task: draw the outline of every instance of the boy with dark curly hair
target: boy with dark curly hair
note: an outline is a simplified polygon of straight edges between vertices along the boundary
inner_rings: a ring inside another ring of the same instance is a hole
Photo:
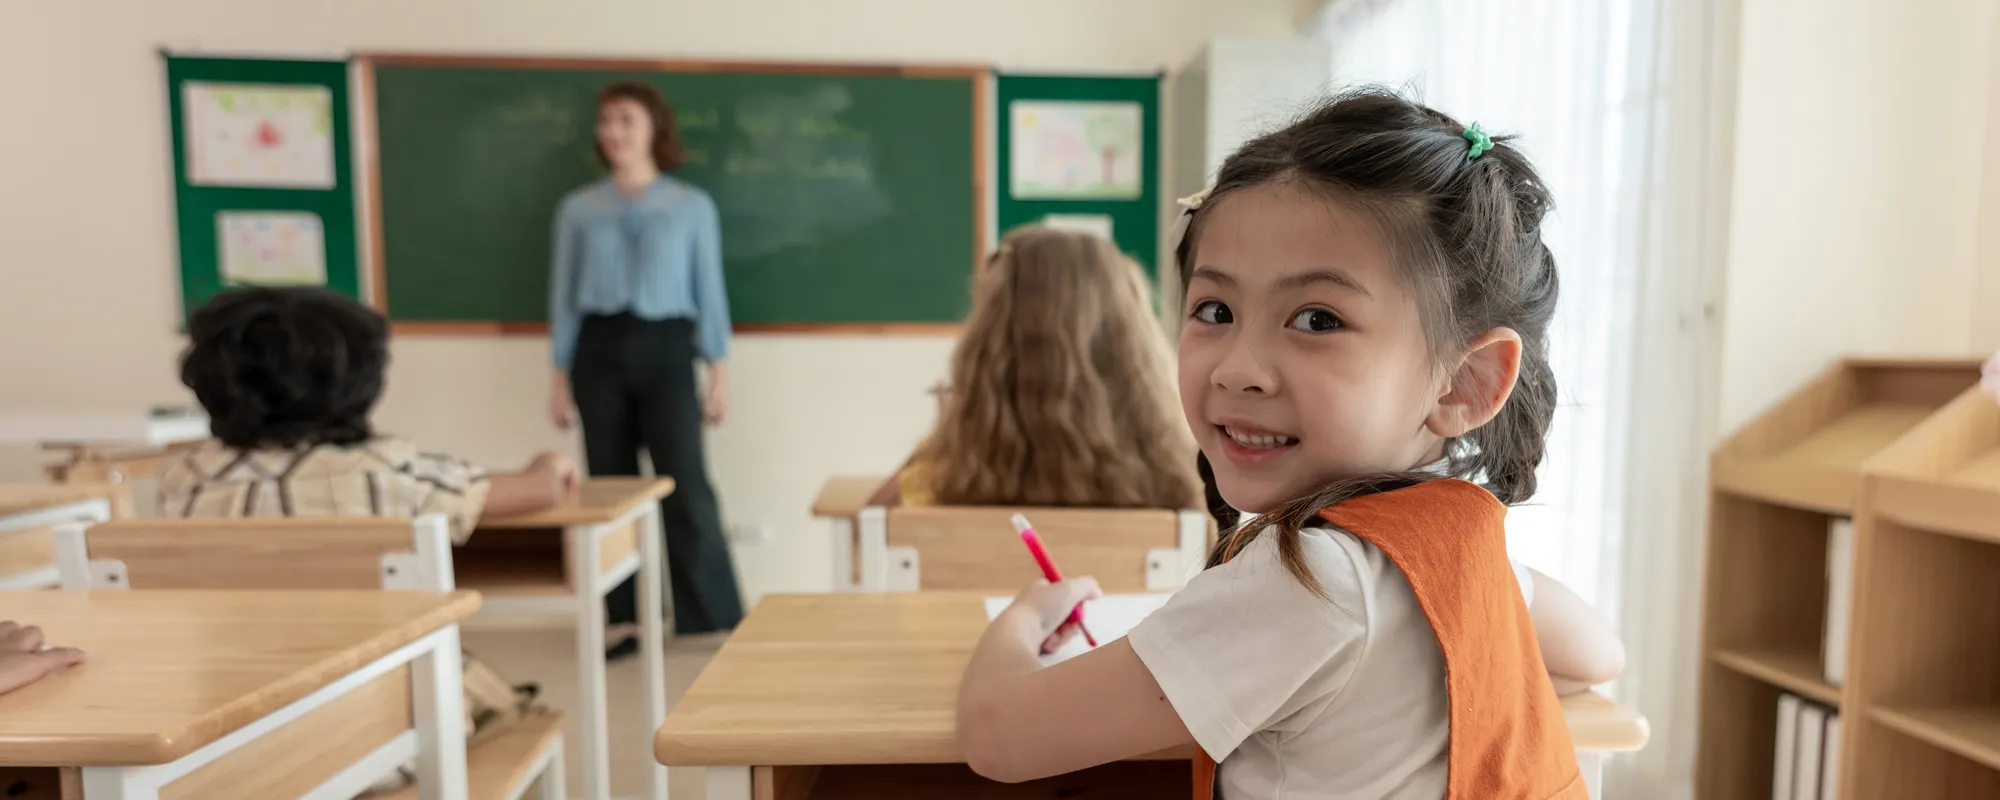
[[[577,482],[576,464],[564,455],[543,452],[522,471],[497,473],[452,456],[424,452],[407,440],[375,432],[368,418],[382,392],[388,358],[388,329],[381,315],[345,297],[315,288],[251,288],[218,295],[193,314],[188,327],[190,343],[181,358],[181,378],[209,414],[212,438],[169,466],[161,478],[161,512],[176,517],[338,517],[446,515],[455,544],[467,540],[482,513],[511,514],[544,509],[561,501]],[[489,668],[468,656],[464,659],[468,732],[476,741],[534,709],[532,687],[512,687]],[[391,791],[415,775],[409,765],[373,788],[373,792]]]
[[[463,459],[421,451],[407,439],[375,433],[368,418],[382,392],[388,358],[386,321],[377,313],[340,295],[313,288],[253,288],[220,294],[194,313],[189,322],[190,343],[181,359],[181,377],[207,412],[214,438],[171,466],[162,479],[162,510],[172,517],[416,516],[438,512],[450,517],[454,542],[464,542],[482,513],[513,514],[553,506],[573,487],[578,473],[571,458],[544,452],[520,472],[490,472]]]

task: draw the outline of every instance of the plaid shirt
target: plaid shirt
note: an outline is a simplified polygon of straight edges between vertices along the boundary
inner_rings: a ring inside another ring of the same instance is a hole
[[[191,450],[161,476],[161,513],[175,517],[305,517],[417,516],[439,512],[450,518],[453,543],[463,543],[471,533],[485,503],[489,473],[483,468],[453,457],[419,452],[413,444],[394,437],[380,437],[352,446],[327,445],[243,452],[213,440]]]

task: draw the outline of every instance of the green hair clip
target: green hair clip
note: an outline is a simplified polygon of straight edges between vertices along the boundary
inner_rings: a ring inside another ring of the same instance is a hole
[[[1462,136],[1471,143],[1469,150],[1469,159],[1476,159],[1494,147],[1493,141],[1482,129],[1480,123],[1475,121],[1463,131]]]

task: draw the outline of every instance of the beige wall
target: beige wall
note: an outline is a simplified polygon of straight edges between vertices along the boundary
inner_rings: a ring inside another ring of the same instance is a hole
[[[10,124],[0,125],[0,244],[0,411],[52,407],[125,407],[185,399],[174,378],[176,286],[159,46],[289,54],[364,49],[861,61],[989,63],[1024,71],[1149,71],[1184,62],[1212,35],[1288,33],[1299,12],[1298,0],[1012,0],[735,0],[456,0],[160,0],[7,2],[0,3],[0,87]],[[731,421],[709,438],[711,462],[731,522],[772,527],[775,539],[737,550],[747,592],[824,589],[828,581],[823,530],[806,513],[821,479],[835,473],[881,473],[893,468],[930,423],[933,405],[923,389],[940,376],[951,342],[941,337],[743,336],[733,353],[736,406]],[[521,461],[538,448],[575,446],[544,423],[545,344],[531,339],[409,338],[396,342],[390,390],[379,417],[384,427],[499,465]],[[33,478],[33,451],[0,450],[0,478]]]
[[[2000,350],[2000,11],[1992,14],[1986,93],[1987,106],[1981,175],[1982,187],[1978,221],[1979,229],[1978,273],[1973,300],[1973,345],[1981,353]]]
[[[1983,153],[1996,138],[1986,130],[1996,35],[1992,0],[1821,2],[1814,0],[1742,0],[1740,71],[1721,371],[1721,431],[1731,431],[1834,359],[1848,353],[1961,352],[2000,343],[2000,329],[1985,321],[1975,343],[1973,287],[2000,280],[2000,260],[1990,256],[1978,271],[1982,215],[1993,221],[2000,208],[1980,209],[1983,170],[2000,158]]]

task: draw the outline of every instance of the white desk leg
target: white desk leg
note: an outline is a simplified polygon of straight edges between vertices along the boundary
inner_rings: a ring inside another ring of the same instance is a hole
[[[753,795],[751,769],[747,767],[720,767],[712,766],[706,768],[707,778],[707,800],[751,800]]]
[[[158,800],[157,788],[146,782],[132,779],[132,772],[116,767],[84,767],[81,771],[82,796],[87,800]]]
[[[543,772],[539,782],[539,800],[566,800],[567,796],[565,764],[566,757],[563,739],[558,736],[551,749],[550,759]]]
[[[663,529],[659,503],[652,502],[641,516],[639,528],[641,561],[637,577],[642,665],[642,692],[645,727],[638,739],[649,744],[666,718],[664,643],[667,634],[663,617],[664,597],[666,578],[663,568]],[[651,758],[646,758],[645,796],[646,800],[667,800],[668,770]]]
[[[579,677],[579,717],[581,765],[584,776],[584,796],[590,800],[610,800],[610,774],[608,744],[608,709],[604,631],[604,595],[609,588],[599,581],[599,531],[593,526],[573,526],[564,531],[571,582],[577,603],[577,653]]]
[[[439,631],[434,649],[413,659],[411,673],[414,711],[419,753],[417,763],[420,800],[464,800],[467,794],[466,719],[463,697],[463,677],[460,640],[456,624]]]
[[[831,545],[832,591],[837,592],[855,591],[854,568],[854,520],[850,518],[833,518],[830,523],[832,538]]]
[[[1601,791],[1603,762],[1606,754],[1578,751],[1577,756],[1580,769],[1587,791],[1587,795],[1594,800],[1604,800]]]

